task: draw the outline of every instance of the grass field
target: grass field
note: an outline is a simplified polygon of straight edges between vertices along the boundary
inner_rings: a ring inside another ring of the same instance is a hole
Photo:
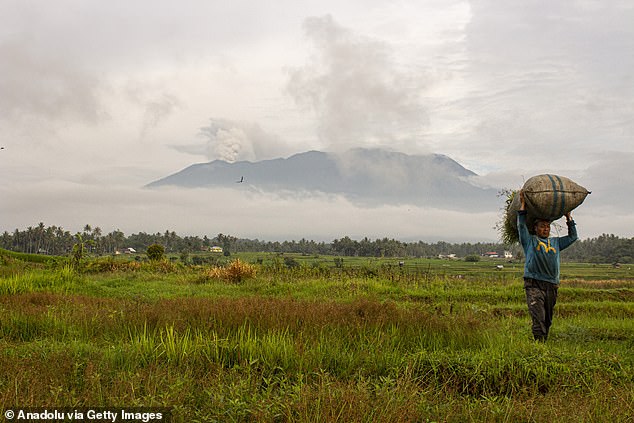
[[[232,274],[204,266],[184,266],[174,262],[139,263],[109,258],[89,260],[79,272],[60,260],[44,261],[4,254],[0,256],[0,407],[171,407],[174,421],[258,421],[363,422],[488,421],[629,422],[634,414],[634,275],[629,267],[564,263],[555,319],[548,344],[532,342],[521,277],[523,264],[494,261],[407,260],[348,258],[262,254],[233,255],[246,263]]]

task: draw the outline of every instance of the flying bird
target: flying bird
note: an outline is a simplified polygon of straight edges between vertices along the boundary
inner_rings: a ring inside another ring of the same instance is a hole
[[[241,176],[241,178],[238,182],[237,180],[236,183],[243,183],[244,181],[244,176]]]

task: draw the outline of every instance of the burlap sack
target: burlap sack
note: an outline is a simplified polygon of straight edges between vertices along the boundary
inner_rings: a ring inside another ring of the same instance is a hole
[[[529,178],[522,187],[525,199],[527,214],[527,225],[532,234],[535,219],[545,219],[552,222],[562,217],[567,213],[572,211],[582,203],[590,192],[585,188],[565,177],[551,174],[544,174]],[[517,234],[517,212],[520,207],[519,193],[516,192],[506,211],[505,232],[513,231]],[[512,233],[504,233],[503,238],[517,241],[519,237]]]
[[[557,220],[580,205],[589,193],[588,190],[569,179],[562,176],[548,174],[533,176],[525,182],[523,189],[528,212],[538,218],[546,219],[552,221]]]

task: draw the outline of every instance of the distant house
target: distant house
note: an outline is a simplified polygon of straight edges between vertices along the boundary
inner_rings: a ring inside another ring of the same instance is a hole
[[[508,251],[504,251],[504,258],[507,259],[512,259],[513,257],[513,256],[512,252]]]
[[[438,258],[443,259],[455,259],[457,258],[456,254],[452,253],[450,254],[440,254],[439,253]]]
[[[213,246],[209,248],[212,253],[222,253],[223,251],[222,247],[216,246]]]
[[[116,251],[115,254],[136,254],[137,252],[134,248],[130,247],[127,247]]]
[[[489,251],[491,252],[486,252],[482,255],[485,257],[492,258],[498,258],[500,257],[499,253],[494,251]]]

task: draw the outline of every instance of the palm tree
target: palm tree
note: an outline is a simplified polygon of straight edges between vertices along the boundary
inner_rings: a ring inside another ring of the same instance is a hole
[[[118,250],[124,246],[125,240],[125,234],[118,229],[111,232],[106,236],[109,240],[109,247],[108,251],[112,253]]]
[[[92,234],[91,234],[93,238],[94,244],[96,247],[95,249],[97,253],[101,253],[103,248],[102,243],[102,238],[101,240],[102,235],[102,231],[100,227],[97,226],[92,229]]]
[[[36,243],[35,248],[35,253],[40,253],[42,249],[44,238],[44,232],[45,226],[43,222],[39,222],[37,227],[34,230],[34,234]]]

